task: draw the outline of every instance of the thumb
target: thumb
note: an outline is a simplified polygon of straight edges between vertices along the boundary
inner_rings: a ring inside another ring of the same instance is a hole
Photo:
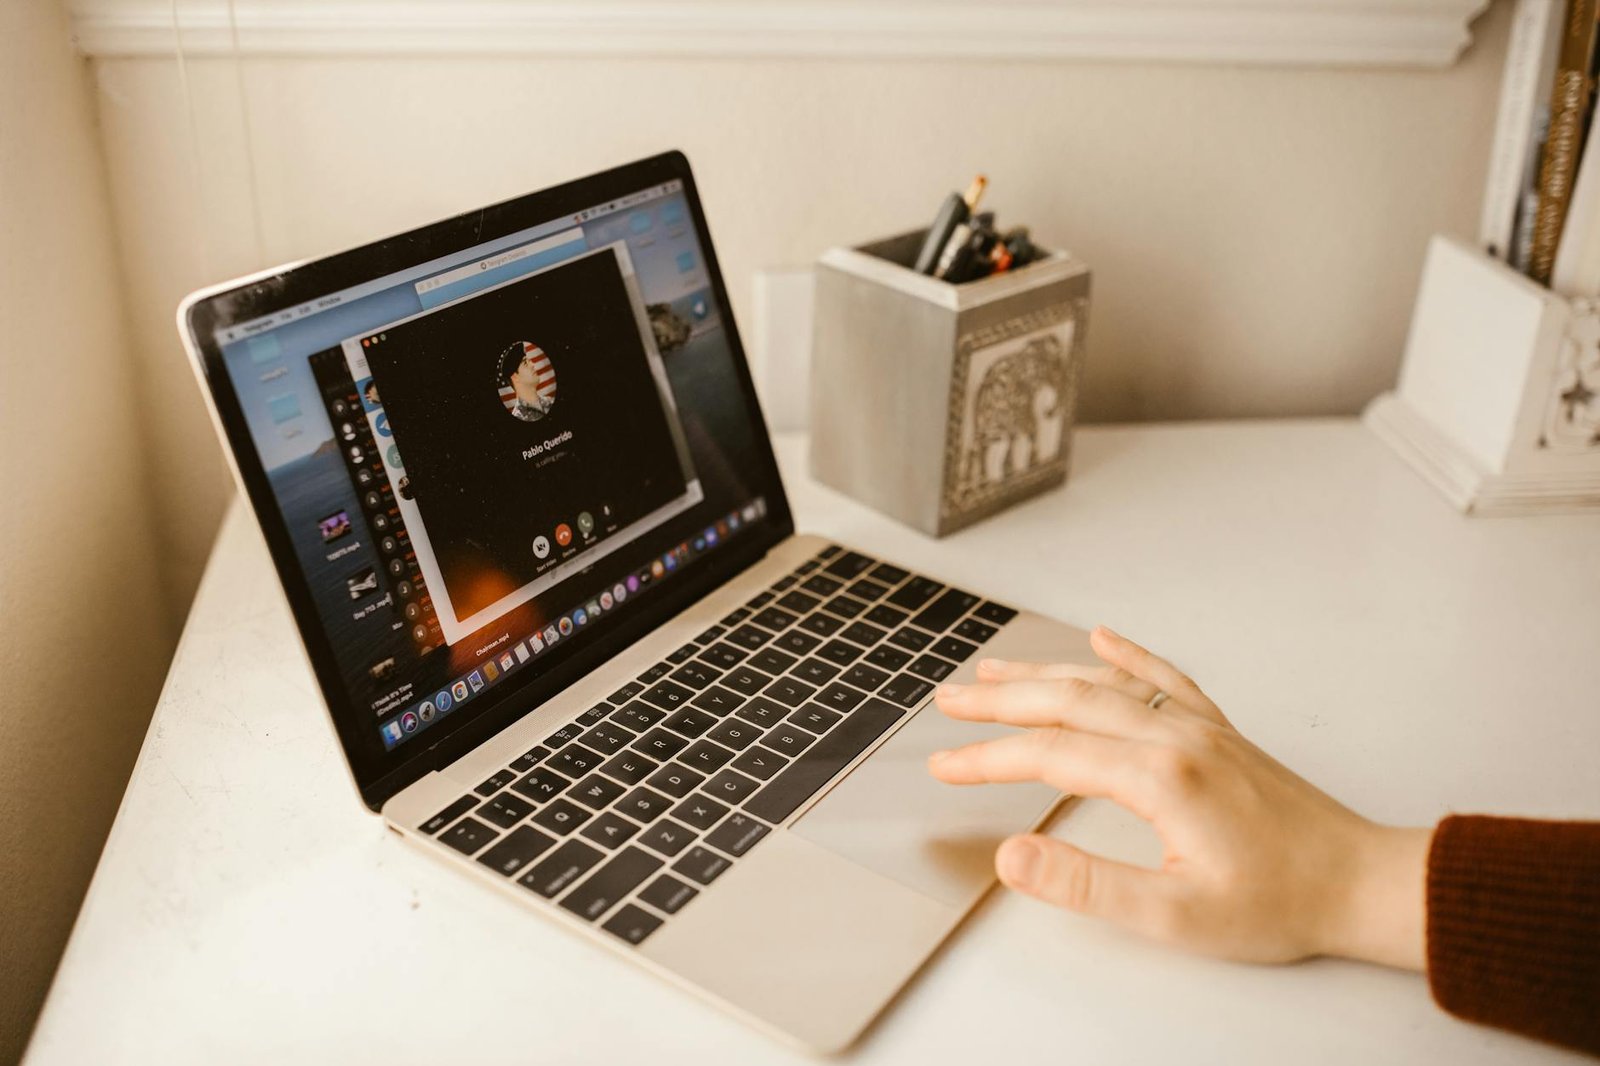
[[[1165,886],[1161,874],[1088,854],[1078,848],[1046,836],[1031,834],[1012,837],[1003,842],[996,854],[996,872],[1008,887],[1065,909],[1103,919],[1141,932],[1150,929],[1165,898]]]

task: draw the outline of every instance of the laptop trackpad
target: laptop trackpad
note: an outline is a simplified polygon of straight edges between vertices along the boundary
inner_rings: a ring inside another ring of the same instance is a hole
[[[925,764],[929,753],[1015,732],[1011,727],[953,721],[929,704],[792,826],[790,831],[922,893],[965,910],[994,882],[993,858],[996,847],[1006,836],[1029,829],[1059,797],[1055,790],[1037,783],[950,786],[930,777]]]

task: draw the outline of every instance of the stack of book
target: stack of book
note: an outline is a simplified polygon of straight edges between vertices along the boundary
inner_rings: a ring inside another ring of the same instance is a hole
[[[1479,236],[1485,251],[1564,296],[1600,296],[1600,138],[1591,137],[1600,59],[1600,18],[1596,0],[1518,0],[1508,51]]]
[[[1430,246],[1397,389],[1374,400],[1365,413],[1368,425],[1463,512],[1487,516],[1600,509],[1600,130],[1595,129],[1596,79],[1600,69],[1600,0],[1516,0],[1477,247],[1437,235]]]

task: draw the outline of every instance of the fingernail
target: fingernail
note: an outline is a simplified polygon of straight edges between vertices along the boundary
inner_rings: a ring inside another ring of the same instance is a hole
[[[1024,838],[1011,838],[1002,845],[997,863],[999,874],[1006,883],[1018,887],[1027,887],[1031,884],[1042,857],[1041,851],[1037,844]]]
[[[984,658],[978,662],[978,667],[994,670],[1000,670],[1004,668],[1006,664],[1005,660],[994,658]]]
[[[936,690],[935,699],[946,699],[959,697],[964,690],[961,685],[951,684],[943,684]]]
[[[949,750],[939,750],[932,753],[929,757],[930,761],[941,761],[948,757],[951,753]]]
[[[1121,634],[1112,629],[1108,626],[1101,624],[1096,627],[1099,631],[1105,635],[1118,640],[1124,640]]]

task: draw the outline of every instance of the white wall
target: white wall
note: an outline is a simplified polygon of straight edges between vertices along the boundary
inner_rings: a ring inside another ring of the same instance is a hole
[[[1096,269],[1085,414],[1091,421],[1351,413],[1393,381],[1426,239],[1434,230],[1470,235],[1478,206],[1509,12],[1502,2],[1475,24],[1475,45],[1449,70],[1319,69],[1125,63],[810,59],[622,59],[472,56],[191,58],[192,116],[172,60],[110,57],[96,61],[104,129],[141,369],[162,406],[152,429],[163,548],[176,576],[168,604],[176,613],[192,587],[225,493],[221,464],[172,329],[172,307],[189,287],[268,264],[334,249],[673,145],[694,160],[738,315],[748,311],[753,270],[810,261],[825,247],[923,224],[942,195],[981,169],[992,177],[992,207],[1084,257]],[[252,198],[259,204],[260,244],[251,221]]]
[[[74,54],[56,0],[8,0],[0,5],[0,499],[0,691],[0,987],[0,1063],[17,1060],[102,847],[166,668],[172,634],[157,572],[141,427],[136,419],[140,372],[128,342],[88,65]],[[209,516],[218,506],[213,492],[203,504]]]

